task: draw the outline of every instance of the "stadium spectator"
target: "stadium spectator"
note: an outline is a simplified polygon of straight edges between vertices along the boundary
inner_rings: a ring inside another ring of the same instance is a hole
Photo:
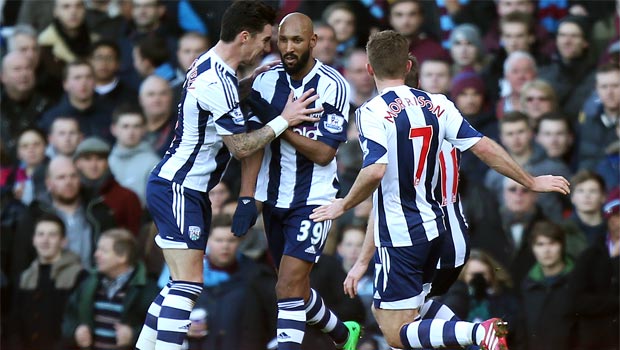
[[[147,278],[143,263],[138,258],[138,251],[134,237],[129,231],[122,229],[112,229],[103,232],[98,240],[95,254],[96,268],[90,271],[86,278],[71,295],[63,317],[62,328],[63,343],[70,349],[80,349],[89,348],[98,349],[111,348],[126,349],[133,348],[151,301],[159,293],[155,282]]]
[[[0,135],[7,148],[6,150],[11,157],[15,157],[16,145],[16,135],[24,128],[34,126],[45,110],[50,106],[51,102],[49,98],[41,94],[35,90],[36,84],[36,78],[33,64],[32,64],[25,54],[15,51],[9,53],[3,57],[0,78],[2,84],[1,88],[0,119]]]
[[[604,218],[602,209],[605,202],[606,190],[606,185],[603,179],[595,173],[589,170],[581,170],[571,178],[571,199],[574,209],[572,214],[566,221],[576,227],[577,232],[583,237],[583,243],[579,243],[576,247],[572,247],[568,246],[569,250],[573,257],[577,258],[583,249],[603,238],[607,232],[607,224]]]
[[[23,270],[27,268],[36,255],[32,242],[35,220],[44,213],[53,213],[60,217],[65,225],[67,234],[68,249],[80,256],[81,264],[86,268],[92,267],[92,256],[96,240],[102,231],[115,226],[115,220],[109,208],[98,198],[88,198],[81,191],[78,172],[72,160],[63,156],[58,156],[50,161],[46,175],[46,186],[49,193],[44,197],[33,201],[20,218],[17,226],[10,257],[11,280],[16,281]]]
[[[567,16],[560,23],[556,38],[557,55],[551,64],[541,67],[538,74],[540,78],[547,81],[554,89],[558,98],[558,103],[562,111],[575,122],[578,112],[595,86],[594,64],[589,53],[589,26],[586,18],[579,16]]]
[[[186,77],[187,72],[194,60],[211,47],[208,36],[195,32],[188,32],[181,36],[178,41],[178,47],[176,53],[177,66],[175,70],[175,79],[170,83],[174,90],[182,90],[181,88]],[[175,100],[179,100],[177,97]]]
[[[133,64],[135,69],[142,79],[147,77],[153,74],[162,78],[170,82],[176,78],[176,74],[173,66],[170,62],[170,56],[166,49],[166,41],[162,38],[158,36],[148,36],[141,39],[134,45],[132,53],[133,57]]]
[[[224,349],[264,350],[276,331],[276,298],[275,293],[276,275],[270,267],[258,264],[239,252],[240,239],[231,233],[232,219],[229,215],[214,215],[205,257],[204,288],[196,302],[194,311],[201,309],[207,312],[206,319],[192,320],[188,333],[189,349],[201,350]],[[160,278],[160,284],[167,284],[170,274],[166,268]]]
[[[19,199],[26,206],[45,193],[44,174],[49,160],[45,155],[45,149],[47,144],[45,136],[41,130],[34,128],[27,128],[18,134],[17,151],[17,158],[20,164],[16,169],[13,186],[13,191],[15,198]]]
[[[540,221],[534,224],[529,241],[530,248],[537,261],[521,284],[521,296],[520,311],[522,315],[523,333],[519,340],[522,344],[522,348],[531,350],[564,349],[570,349],[575,342],[575,335],[576,316],[572,311],[573,300],[569,285],[569,276],[574,267],[573,260],[566,256],[566,243],[565,234],[560,226],[548,221]]]
[[[41,62],[41,52],[38,40],[38,35],[34,28],[27,24],[20,24],[13,27],[12,35],[7,39],[8,48],[8,52],[18,52],[23,54],[30,60],[35,71],[36,81],[36,87],[37,91],[42,92],[53,100],[58,99],[62,93],[62,84],[61,79],[56,72],[48,72]],[[47,2],[40,2],[40,4],[46,4],[50,3],[53,7],[53,1]],[[40,7],[45,7],[45,5]]]
[[[60,350],[62,315],[70,294],[83,276],[83,269],[78,255],[64,249],[66,243],[66,235],[64,223],[58,216],[51,214],[44,214],[37,221],[34,227],[33,244],[36,251],[36,257],[28,269],[21,274],[17,291],[12,303],[10,330],[10,349],[18,350],[41,349]]]
[[[338,43],[336,39],[336,34],[334,29],[328,24],[324,22],[314,22],[314,32],[317,36],[317,42],[313,52],[316,58],[323,63],[341,71],[340,63],[336,61],[337,55],[337,47]]]
[[[421,89],[436,94],[447,94],[450,90],[451,78],[452,80],[450,63],[446,60],[439,58],[433,58],[429,57],[424,62],[420,62],[419,84]]]
[[[345,62],[344,75],[351,87],[351,100],[349,101],[351,105],[350,110],[353,111],[365,102],[376,95],[375,85],[373,80],[366,68],[368,61],[365,50],[355,49],[349,55]]]
[[[563,176],[566,178],[570,177],[570,171],[567,166],[557,160],[547,158],[544,149],[533,142],[533,133],[530,127],[527,116],[519,112],[509,112],[500,122],[500,139],[502,144],[510,155],[521,165],[527,167],[534,174],[554,174]],[[550,193],[540,193],[538,203],[547,217],[557,222],[561,220],[562,216],[562,204],[561,197]],[[499,203],[503,203],[502,192],[504,177],[492,169],[485,176],[484,184],[491,192],[497,194]]]
[[[174,109],[174,103],[171,89],[167,81],[157,76],[152,75],[148,77],[142,82],[139,92],[139,103],[146,119],[146,125],[147,131],[145,139],[159,156],[162,157],[170,145],[174,137],[175,126],[177,119]]]
[[[391,2],[389,10],[389,22],[391,27],[397,32],[405,36],[409,41],[409,52],[416,57],[421,66],[428,59],[432,58],[445,60],[449,60],[449,54],[442,46],[439,40],[432,37],[427,33],[423,31],[424,15],[422,2],[418,0],[400,0]]]
[[[78,59],[86,59],[88,55],[90,47],[94,38],[91,34],[86,24],[85,17],[86,12],[84,0],[54,0],[54,6],[53,13],[54,19],[51,24],[40,33],[38,40],[41,51],[41,62],[48,73],[60,75],[66,64],[73,62]]]
[[[160,158],[152,149],[148,143],[144,139],[146,131],[146,119],[139,108],[125,105],[117,108],[113,115],[113,120],[111,128],[113,134],[117,140],[110,153],[108,161],[112,173],[121,186],[130,189],[137,194],[143,206],[146,204],[146,184],[151,171],[158,162]]]
[[[569,120],[565,115],[555,112],[551,112],[542,115],[539,120],[535,129],[536,134],[535,137],[536,142],[544,149],[548,158],[558,160],[565,164],[568,168],[572,170],[577,168],[576,150],[574,146],[574,132],[571,124]]]
[[[498,122],[490,107],[486,97],[484,83],[480,76],[472,71],[467,71],[458,74],[452,81],[450,93],[451,99],[463,116],[473,127],[484,135],[496,141],[499,140]],[[460,167],[460,172],[466,173],[471,182],[482,183],[485,175],[490,168],[470,152],[463,152]]]
[[[97,98],[94,88],[95,84],[93,69],[87,61],[73,61],[64,68],[63,77],[63,86],[65,93],[61,101],[46,112],[39,121],[39,126],[48,131],[54,119],[60,116],[71,116],[77,118],[80,124],[80,129],[84,134],[85,137],[94,136],[99,136],[107,140],[111,140],[111,136],[109,128],[111,121],[111,107]]]
[[[593,110],[584,109],[579,119],[579,167],[581,169],[593,169],[605,156],[605,148],[612,143],[619,140],[616,130],[618,124],[620,124],[620,68],[617,63],[610,63],[601,66],[598,68],[595,76],[596,80],[596,91],[600,101]]]
[[[558,104],[555,92],[550,84],[541,79],[536,79],[526,82],[523,85],[520,92],[520,103],[517,109],[528,116],[532,128],[536,129],[540,117],[546,113],[558,111]]]
[[[136,236],[138,235],[140,227],[142,212],[142,207],[139,199],[134,192],[120,185],[114,177],[109,168],[108,157],[110,153],[110,146],[100,138],[92,137],[84,140],[80,143],[73,157],[76,166],[80,174],[82,186],[88,193],[90,197],[102,198],[104,204],[111,209],[114,216],[117,227],[126,228]]]
[[[512,292],[513,282],[508,272],[503,266],[484,251],[472,249],[470,256],[461,273],[458,280],[443,297],[439,298],[442,302],[453,310],[459,319],[474,322],[478,322],[493,317],[502,317],[508,321],[509,328],[514,329],[518,307],[518,301]],[[511,332],[509,332],[509,343],[511,343]]]
[[[73,157],[78,145],[83,140],[83,135],[79,127],[79,123],[76,118],[63,116],[59,116],[51,123],[47,138],[49,144],[46,150],[46,155],[51,159],[58,155],[62,155],[68,157]]]
[[[496,115],[499,120],[508,112],[519,110],[520,102],[520,93],[524,84],[535,79],[537,75],[537,68],[536,63],[530,54],[522,51],[517,51],[510,54],[504,62],[503,67],[504,74],[500,82],[501,96],[496,106]]]
[[[620,309],[618,297],[620,290],[618,281],[620,246],[620,189],[616,188],[611,191],[603,208],[605,217],[607,221],[607,234],[585,250],[576,262],[571,283],[574,289],[573,300],[574,311],[578,314],[577,337],[577,347],[581,349],[601,349],[610,350],[619,348],[618,327]]]
[[[458,26],[453,29],[449,37],[450,56],[453,62],[452,71],[452,75],[455,76],[463,71],[472,70],[479,73],[488,62],[484,46],[482,44],[480,32],[478,28],[474,25],[465,23]]]
[[[95,91],[98,97],[106,104],[113,108],[127,102],[137,103],[137,92],[119,77],[120,61],[120,49],[114,41],[108,40],[101,40],[94,43],[90,52],[89,59],[93,69],[95,84]]]
[[[520,284],[527,273],[534,263],[534,257],[528,243],[535,222],[546,218],[539,207],[536,205],[537,193],[531,191],[510,179],[506,178],[504,182],[503,195],[503,204],[500,208],[500,212],[504,237],[504,243],[496,246],[492,256],[498,257],[503,265],[507,267],[513,280],[516,284]]]
[[[497,0],[496,3],[497,19],[490,26],[483,39],[484,45],[489,53],[496,54],[501,48],[502,42],[500,39],[500,21],[506,16],[512,13],[519,12],[534,16],[536,9],[536,3],[532,0]],[[547,31],[542,24],[536,22],[534,30],[536,41],[539,41],[538,48],[542,55],[549,56],[553,53],[553,42]]]
[[[335,33],[335,38],[338,44],[336,49],[338,57],[341,58],[348,56],[352,49],[358,46],[358,39],[356,35],[356,26],[361,25],[357,21],[357,15],[349,3],[340,1],[342,2],[335,2],[325,8],[322,14],[322,20],[333,28]]]

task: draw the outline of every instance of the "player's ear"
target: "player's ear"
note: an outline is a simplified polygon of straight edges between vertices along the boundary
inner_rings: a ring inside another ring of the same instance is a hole
[[[317,34],[313,34],[310,39],[310,47],[313,48],[315,47],[318,39],[318,35]]]
[[[368,63],[366,64],[367,72],[368,72],[370,76],[374,77],[374,70],[370,64]]]

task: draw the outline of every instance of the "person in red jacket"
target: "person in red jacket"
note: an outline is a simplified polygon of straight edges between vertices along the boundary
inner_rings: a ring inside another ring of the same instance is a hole
[[[108,160],[108,156],[110,152],[110,147],[106,142],[99,138],[95,137],[90,137],[81,142],[76,150],[74,157],[74,162],[80,173],[81,181],[84,187],[89,191],[92,196],[101,196],[105,204],[112,210],[118,226],[128,229],[137,237],[140,228],[142,213],[142,207],[139,199],[134,192],[122,186],[116,181],[109,168]]]

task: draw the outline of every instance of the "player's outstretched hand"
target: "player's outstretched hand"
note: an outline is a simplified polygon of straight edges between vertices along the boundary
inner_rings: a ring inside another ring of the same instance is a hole
[[[303,122],[316,122],[318,119],[310,115],[323,112],[323,107],[307,108],[310,104],[319,98],[314,89],[310,89],[303,93],[297,100],[293,100],[294,96],[293,91],[289,94],[287,102],[281,114],[281,115],[288,123],[290,127],[295,126]]]
[[[568,181],[562,176],[545,175],[543,176],[538,176],[534,178],[534,184],[531,190],[538,192],[558,192],[566,195],[570,193],[570,185]]]
[[[244,236],[248,231],[256,222],[258,216],[258,212],[256,204],[255,199],[251,197],[240,197],[238,200],[238,204],[233,217],[232,230],[233,234],[238,237]]]
[[[354,298],[357,294],[358,286],[359,282],[363,276],[367,269],[367,265],[363,264],[357,261],[350,270],[347,275],[343,283],[344,293],[352,298]]]
[[[337,199],[333,200],[331,204],[327,205],[323,205],[314,209],[312,214],[308,217],[314,221],[319,222],[332,219],[332,220],[337,218],[341,216],[344,212],[344,205],[342,197]]]

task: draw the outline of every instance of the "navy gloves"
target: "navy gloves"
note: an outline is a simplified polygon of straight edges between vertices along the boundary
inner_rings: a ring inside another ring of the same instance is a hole
[[[251,197],[240,197],[233,217],[232,230],[233,234],[238,237],[244,236],[248,231],[256,222],[258,215],[258,211],[256,205],[255,199]]]

